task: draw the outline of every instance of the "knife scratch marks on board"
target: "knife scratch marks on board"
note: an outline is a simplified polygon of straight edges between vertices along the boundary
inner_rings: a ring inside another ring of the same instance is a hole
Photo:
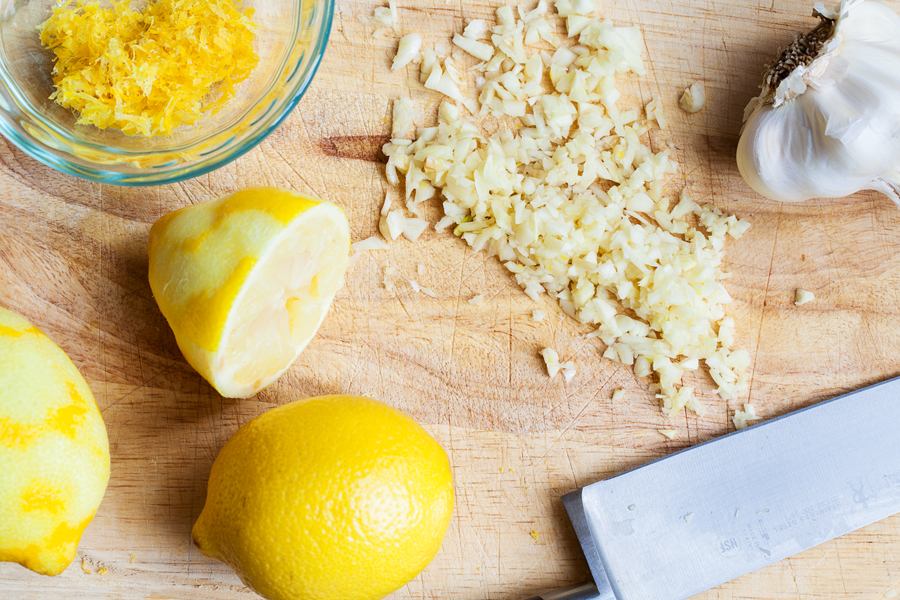
[[[576,489],[581,487],[578,481],[576,473],[571,457],[569,453],[568,447],[565,451],[567,462],[570,469],[574,485]]]
[[[811,569],[816,569],[822,562],[826,560],[831,553],[837,546],[837,541],[833,540],[829,543],[829,547],[816,563],[812,565]]]
[[[100,410],[101,414],[105,414],[110,409],[119,404],[127,398],[137,392],[147,388],[153,382],[168,375],[176,364],[169,364],[158,374],[144,381],[142,376],[142,383],[134,387],[119,397],[109,402],[104,402],[104,407]],[[106,353],[104,353],[104,372],[108,373],[106,365]],[[128,345],[136,346],[136,343],[129,341]]]
[[[267,147],[276,154],[291,171],[319,198],[326,198],[326,196],[318,189],[309,182],[298,168],[294,166],[293,162],[287,158],[278,150],[276,146],[272,145],[272,146]],[[353,233],[358,235],[358,231]]]
[[[686,408],[682,411],[685,419],[685,425],[687,433],[686,438],[687,436],[687,442],[688,446],[693,445],[690,418],[689,418],[687,409]]]
[[[459,328],[459,319],[461,298],[461,294],[464,276],[464,268],[469,256],[466,256],[454,267],[458,269],[458,277],[456,289],[453,318],[452,319],[452,330],[450,338],[450,346],[447,364],[449,368],[450,380],[452,381],[454,376],[453,369],[455,351],[456,353],[457,336]]]
[[[841,265],[838,261],[838,256],[844,256],[844,252],[836,253],[831,234],[833,228],[821,226],[820,229],[827,243],[829,252],[828,252],[834,271],[839,273],[843,270]],[[877,339],[872,329],[870,319],[870,311],[857,311],[874,348],[878,348]],[[842,298],[854,298],[855,294],[848,293],[844,281],[844,277],[828,278],[836,280],[841,292]],[[859,339],[857,337],[857,346],[859,362],[865,362],[867,357],[871,352],[861,347]],[[826,205],[821,207],[823,215],[828,210]],[[851,247],[851,245],[842,243],[839,247],[846,248]],[[851,307],[856,309],[855,303],[851,303]],[[820,199],[818,202],[824,205],[824,201]],[[841,352],[840,355],[845,357],[845,353]],[[853,361],[854,365],[858,361]]]
[[[772,272],[774,265],[778,243],[779,232],[783,210],[783,205],[779,204],[775,225],[775,230],[773,236],[772,249],[770,259],[770,264],[767,273],[760,309],[760,315],[756,338],[756,343],[753,355],[753,366],[750,371],[750,379],[747,394],[748,402],[753,400],[752,392],[756,377],[756,367],[763,328],[764,321],[767,309],[766,305]],[[729,420],[727,409],[724,414],[726,426],[729,426]]]
[[[562,438],[579,420],[582,416],[593,403],[596,398],[601,392],[604,386],[600,386],[597,392],[590,397],[581,409],[571,421],[550,444],[539,460],[542,460],[547,457],[550,451]]]
[[[507,587],[507,589],[518,587],[523,582],[530,578],[532,574],[539,570],[543,571],[546,567],[545,561],[540,557],[536,557],[525,570],[520,570],[521,576],[515,581],[510,583]],[[536,545],[539,544],[540,533],[536,530],[532,529],[530,532],[530,536],[534,539]]]
[[[797,600],[802,600],[801,594],[798,583],[796,573],[794,561],[793,557],[789,557],[786,559],[786,563],[790,569],[791,573],[791,576],[794,586]]]
[[[545,410],[541,416],[542,422],[547,423],[547,417],[563,404],[564,402],[567,403],[575,397],[577,397],[582,390],[589,387],[592,382],[588,379],[577,389],[569,390],[566,383],[566,394],[562,399],[547,410]],[[573,353],[567,355],[574,360],[574,356],[578,356],[581,349],[581,347]],[[611,375],[601,386],[601,389],[613,377]],[[547,383],[544,387],[545,390],[549,385],[549,379]],[[595,398],[599,391],[594,394]]]
[[[842,563],[842,557],[841,557],[839,545],[835,543],[837,563],[838,563],[838,570],[840,574],[841,578],[841,583],[844,593],[844,597],[850,597],[846,585],[846,579],[844,575],[844,571]]]
[[[512,412],[518,412],[519,408],[531,400],[536,394],[546,392],[546,391],[550,385],[550,379],[546,378],[542,386],[533,388],[531,392],[523,399],[510,408]],[[613,368],[604,381],[599,385],[598,390],[594,395],[591,400],[593,400],[613,377],[619,372],[619,368]],[[542,415],[543,420],[565,401],[570,399],[575,394],[569,393],[559,402],[553,406]],[[573,420],[566,429],[572,426]],[[596,378],[593,383],[596,383]]]
[[[638,9],[633,3],[629,8],[631,13],[635,18],[631,20],[633,25],[643,32],[646,28],[641,18],[644,11]],[[645,98],[644,91],[644,84],[647,82],[641,77],[637,82],[640,105],[645,106],[650,101]],[[661,87],[659,81],[657,70],[649,67],[647,70],[652,77],[658,94]],[[651,66],[654,62],[650,48],[646,41],[646,36],[642,34],[641,36],[648,59]],[[648,140],[652,153],[659,151],[654,143],[654,136],[650,135]],[[652,100],[653,94],[650,94]]]
[[[478,533],[478,527],[470,527],[471,538],[477,543],[482,564],[488,562],[488,553],[485,545]],[[476,501],[474,505],[470,502],[469,493],[472,490],[467,490],[462,494],[466,501],[466,518],[471,519],[473,515],[477,515],[481,507],[481,503]],[[460,537],[459,543],[461,551],[467,550],[462,546],[462,542]],[[461,528],[457,525],[455,528],[461,537],[461,535]],[[460,523],[464,521],[457,520],[456,523]]]
[[[513,350],[514,332],[513,325],[514,321],[512,295],[508,293],[507,298],[508,317],[507,330],[507,351],[508,355],[507,386],[509,401],[512,402],[513,398],[512,384],[513,364]],[[462,0],[460,0],[460,9],[462,12]]]

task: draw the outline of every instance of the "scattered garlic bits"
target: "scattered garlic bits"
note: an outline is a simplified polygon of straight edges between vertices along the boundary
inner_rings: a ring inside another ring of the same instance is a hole
[[[374,22],[385,27],[392,27],[398,24],[399,20],[395,0],[389,0],[389,7],[376,7],[374,10]]]
[[[379,231],[386,240],[393,242],[402,235],[410,241],[415,242],[421,237],[428,225],[427,221],[417,217],[409,218],[405,216],[402,209],[391,209],[391,202],[390,197],[386,194],[380,215],[379,222]]]
[[[732,419],[734,425],[737,430],[741,430],[747,428],[750,421],[754,421],[760,418],[757,414],[753,405],[749,403],[745,403],[742,410],[737,411]]]
[[[689,113],[695,113],[700,111],[706,105],[706,95],[704,85],[699,82],[695,82],[685,90],[680,99],[679,104],[683,110]]]
[[[801,306],[809,302],[813,301],[815,297],[813,293],[804,289],[800,288],[795,291],[795,300],[794,304],[797,306]]]
[[[561,370],[567,383],[571,381],[576,373],[576,367],[574,361],[560,362],[559,357],[557,352],[551,348],[544,348],[540,353],[544,361],[550,378],[555,377]]]
[[[441,93],[457,101],[462,101],[463,97],[459,87],[463,80],[462,71],[449,56],[442,60],[432,50],[425,50],[422,54],[422,58],[420,70],[420,81],[427,88]]]
[[[410,287],[414,293],[421,293],[432,298],[436,298],[437,297],[436,293],[432,290],[426,287],[421,286],[417,281],[413,280],[409,280]]]
[[[647,120],[655,120],[660,128],[666,128],[668,121],[665,115],[660,102],[657,98],[654,98],[645,108]]]
[[[392,64],[391,70],[396,71],[404,67],[414,60],[419,52],[422,43],[422,39],[420,35],[416,33],[412,33],[407,35],[401,39],[398,45],[398,49]]]
[[[519,119],[515,126],[487,135],[460,114],[459,106],[446,102],[440,106],[437,126],[418,128],[416,141],[394,139],[384,147],[388,181],[404,180],[408,209],[441,192],[445,216],[437,223],[436,230],[450,229],[474,248],[497,256],[535,302],[544,291],[557,300],[564,313],[598,328],[595,334],[609,347],[604,356],[633,367],[639,377],[655,373],[659,382],[651,385],[669,415],[686,407],[702,415],[703,408],[690,387],[679,387],[683,373],[706,363],[722,398],[729,399],[744,391],[749,357],[745,351],[734,351],[734,321],[722,309],[731,299],[721,282],[726,276],[721,269],[726,236],[740,237],[750,225],[713,207],[700,206],[685,192],[674,202],[663,195],[663,184],[677,168],[667,149],[655,153],[639,139],[652,126],[641,110],[620,110],[615,78],[618,73],[643,74],[641,33],[634,27],[618,27],[587,15],[593,2],[560,0],[555,4],[575,44],[550,50],[526,50],[529,45],[555,46],[559,42],[546,18],[547,4],[542,0],[534,10],[515,17],[510,6],[497,9],[497,24],[489,30],[473,20],[462,35],[469,40],[489,37],[493,57],[475,67],[477,102],[467,96],[460,102],[479,115]],[[452,61],[426,49],[420,57],[423,73],[440,82],[450,70],[434,75]],[[548,349],[542,352],[551,376],[560,370],[557,356]]]
[[[380,215],[379,224],[379,231],[386,240],[393,241],[397,239],[404,231],[406,219],[401,209],[391,210],[391,201],[390,196],[386,195]]]
[[[559,357],[557,352],[550,348],[544,348],[540,353],[544,361],[550,378],[552,379],[560,370]]]
[[[364,252],[378,250],[388,250],[390,246],[376,236],[372,236],[363,240],[352,243],[350,248],[351,252]]]
[[[391,133],[392,139],[399,140],[406,138],[410,134],[414,124],[412,119],[413,103],[410,98],[404,97],[395,99],[393,104],[392,119],[392,131]]]
[[[564,377],[566,383],[570,383],[574,378],[577,372],[577,370],[574,362],[570,361],[565,363],[562,369],[562,373]]]
[[[118,129],[127,135],[154,136],[170,135],[179,126],[196,123],[205,112],[215,113],[235,96],[235,86],[247,78],[260,59],[253,48],[255,26],[251,20],[254,9],[243,10],[239,0],[157,0],[149,3],[139,12],[130,8],[127,0],[112,3],[111,7],[102,7],[99,2],[61,0],[50,17],[40,28],[41,43],[56,54],[53,81],[56,89],[51,96],[57,103],[78,113],[77,124]],[[209,101],[210,94],[219,93],[215,100]]]

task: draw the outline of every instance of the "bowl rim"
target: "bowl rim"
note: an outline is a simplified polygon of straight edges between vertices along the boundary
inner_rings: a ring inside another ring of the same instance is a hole
[[[241,142],[214,159],[207,161],[202,159],[184,167],[163,171],[146,170],[139,173],[123,172],[75,163],[56,153],[43,142],[20,132],[17,128],[10,126],[9,119],[0,118],[0,134],[27,155],[43,164],[64,173],[95,182],[128,187],[141,187],[171,184],[202,176],[233,162],[257,146],[283,123],[293,111],[308,90],[322,63],[331,35],[335,9],[335,0],[319,0],[325,13],[322,20],[321,31],[309,48],[314,54],[303,76],[290,89],[290,98],[266,126],[252,132]],[[296,70],[299,65],[295,63],[292,67]],[[286,70],[291,66],[286,64]]]

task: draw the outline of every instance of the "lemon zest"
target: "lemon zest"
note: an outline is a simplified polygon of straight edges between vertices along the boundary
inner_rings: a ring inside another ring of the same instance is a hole
[[[110,7],[102,7],[97,0],[61,0],[48,20],[39,26],[41,43],[56,54],[53,78],[56,89],[51,96],[57,103],[78,113],[78,124],[117,129],[128,135],[153,136],[170,135],[177,127],[196,123],[205,112],[216,113],[235,97],[235,86],[246,79],[260,60],[253,48],[254,33],[253,8],[242,10],[241,0],[157,0],[148,4],[140,12],[131,8],[128,0],[112,0]]]

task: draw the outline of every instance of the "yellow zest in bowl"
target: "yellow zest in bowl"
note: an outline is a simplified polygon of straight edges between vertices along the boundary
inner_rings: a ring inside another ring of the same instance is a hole
[[[260,60],[253,48],[254,30],[253,9],[243,10],[239,0],[158,0],[151,2],[140,12],[130,9],[129,0],[113,0],[109,8],[102,7],[98,1],[63,0],[54,9],[51,17],[39,27],[41,43],[57,55],[52,77],[57,90],[50,97],[58,103],[79,113],[78,124],[117,128],[127,135],[158,136],[171,134],[174,129],[197,122],[205,111],[216,112],[235,96],[235,85],[246,79]]]

